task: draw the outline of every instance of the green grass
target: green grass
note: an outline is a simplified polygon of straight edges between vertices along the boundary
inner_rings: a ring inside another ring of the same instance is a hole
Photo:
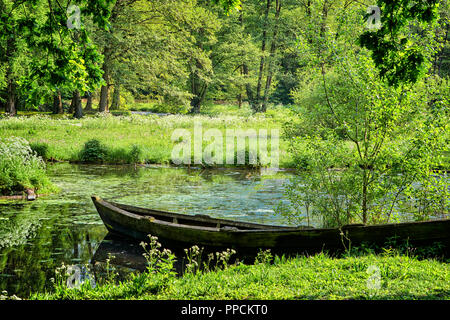
[[[208,104],[204,106],[203,106],[201,110],[201,113],[205,115],[214,116],[216,117],[225,114],[239,116],[244,117],[248,117],[252,115],[253,113],[248,104],[243,104],[240,109],[238,105],[224,104],[219,105],[215,104]]]
[[[247,103],[244,103],[239,109],[239,106],[234,104],[221,104],[207,103],[201,107],[200,114],[205,115],[216,117],[219,117],[223,115],[231,115],[245,117],[250,117],[253,113],[251,109]],[[145,112],[164,113],[172,113],[175,111],[179,111],[184,108],[179,107],[177,108],[165,106],[160,104],[156,101],[150,101],[146,102],[137,102],[132,105],[128,110],[133,111]]]
[[[176,129],[186,129],[193,133],[195,122],[201,122],[204,132],[210,128],[218,129],[224,134],[226,129],[278,129],[282,130],[282,120],[268,114],[245,117],[232,115],[213,117],[205,115],[192,116],[184,115],[174,115],[161,117],[153,115],[144,116],[136,115],[128,116],[90,115],[80,120],[74,119],[70,116],[60,116],[38,115],[13,117],[0,120],[0,138],[15,136],[26,138],[30,143],[46,146],[46,157],[53,160],[78,162],[86,141],[96,139],[108,149],[108,154],[105,158],[105,163],[116,164],[129,163],[130,156],[133,146],[139,147],[141,160],[146,163],[167,164],[171,163],[171,155],[175,142],[171,141],[172,132]],[[280,167],[293,167],[291,158],[287,151],[287,141],[280,140]]]
[[[450,299],[450,266],[446,263],[433,260],[421,260],[411,257],[399,255],[375,255],[371,254],[338,258],[334,258],[322,253],[317,255],[291,258],[276,258],[272,264],[265,262],[248,265],[241,264],[210,272],[187,273],[182,277],[168,276],[161,273],[151,274],[147,272],[119,284],[107,282],[92,289],[87,284],[78,289],[68,289],[62,286],[55,292],[34,294],[30,299],[107,299],[185,299],[189,300],[216,299],[234,300],[271,299],[334,299]],[[379,271],[379,286],[368,284],[369,278]]]

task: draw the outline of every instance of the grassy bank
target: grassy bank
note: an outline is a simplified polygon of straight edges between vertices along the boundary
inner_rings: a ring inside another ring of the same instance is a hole
[[[0,112],[0,138],[15,136],[22,137],[29,141],[34,150],[45,158],[58,161],[87,162],[83,157],[83,153],[86,143],[94,139],[98,141],[103,150],[101,162],[109,164],[126,164],[138,162],[157,164],[171,164],[172,151],[177,142],[171,141],[172,133],[177,129],[186,129],[191,133],[192,143],[195,123],[202,123],[203,133],[210,129],[219,129],[226,144],[225,134],[227,129],[254,129],[257,133],[261,129],[267,129],[269,134],[271,129],[279,129],[281,136],[280,143],[279,166],[283,168],[292,168],[308,162],[311,156],[306,152],[302,152],[303,141],[296,141],[294,155],[290,149],[289,130],[284,131],[285,125],[289,128],[293,124],[302,125],[288,108],[277,108],[269,109],[266,113],[253,115],[248,106],[239,107],[231,105],[205,105],[201,114],[195,116],[178,114],[165,116],[151,115],[131,115],[129,110],[121,111],[114,111],[110,114],[89,114],[80,120],[75,119],[70,115],[53,115],[48,113],[28,112],[19,112],[19,117],[9,118],[1,118]],[[156,112],[151,103],[136,103],[130,110]],[[444,155],[442,164],[438,169],[450,169],[450,152],[446,151]],[[210,142],[205,140],[203,144],[204,149]]]
[[[34,197],[36,193],[43,194],[57,191],[57,189],[49,180],[46,174],[46,167],[44,162],[32,150],[28,141],[17,137],[0,137],[0,196],[13,196],[23,194],[27,192],[30,197]]]
[[[212,128],[220,130],[225,138],[225,129],[253,129],[257,131],[261,129],[278,129],[282,132],[283,115],[278,116],[275,112],[269,114],[244,117],[239,115],[217,116],[200,115],[196,116],[180,115],[173,115],[161,117],[153,115],[143,116],[139,115],[125,116],[99,115],[89,116],[79,120],[73,119],[69,116],[32,115],[1,119],[0,124],[0,138],[14,136],[22,137],[28,140],[31,144],[44,153],[46,158],[61,161],[71,161],[76,162],[82,160],[82,151],[87,141],[97,139],[106,151],[103,162],[116,164],[129,163],[135,160],[146,163],[167,164],[171,163],[171,152],[176,143],[170,140],[175,129],[187,129],[191,134],[193,140],[194,124],[201,123],[204,131]],[[280,167],[293,167],[292,159],[287,151],[287,141],[280,140]],[[205,140],[204,146],[210,144]]]
[[[263,260],[253,265],[236,265],[210,272],[189,273],[180,278],[163,272],[153,273],[146,272],[120,284],[107,282],[92,288],[88,285],[84,285],[79,289],[68,289],[62,282],[54,293],[41,293],[34,295],[32,299],[175,299],[228,299],[232,300],[253,299],[450,299],[450,268],[449,264],[432,260],[421,260],[411,257],[399,255],[369,255],[332,258],[322,253],[314,256],[285,259],[276,257],[272,264]]]

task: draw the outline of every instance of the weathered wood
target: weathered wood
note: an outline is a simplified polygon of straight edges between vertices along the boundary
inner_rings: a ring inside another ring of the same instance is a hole
[[[250,249],[263,248],[303,250],[312,249],[342,248],[344,244],[348,246],[350,240],[352,245],[368,242],[384,244],[388,238],[395,237],[399,240],[408,240],[412,243],[424,243],[441,242],[448,247],[450,243],[450,219],[446,219],[423,222],[414,222],[378,225],[350,225],[339,228],[329,228],[319,229],[300,227],[290,227],[266,225],[211,218],[206,216],[192,216],[141,208],[108,202],[94,196],[92,199],[108,231],[141,240],[148,240],[148,234],[183,245],[190,245],[194,244],[215,247],[245,248]]]
[[[33,189],[26,189],[26,194],[27,194],[26,198],[28,201],[32,201],[36,200],[37,196],[34,191]]]
[[[22,200],[33,201],[40,197],[47,196],[44,194],[36,194],[34,190],[32,189],[26,189],[25,192],[20,193],[22,194],[18,194],[7,196],[0,196],[0,200]]]

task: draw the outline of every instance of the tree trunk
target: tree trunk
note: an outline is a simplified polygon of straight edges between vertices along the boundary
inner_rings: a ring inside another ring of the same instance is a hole
[[[107,85],[101,87],[100,100],[98,111],[101,112],[109,112],[109,106],[108,108],[109,102],[109,88]]]
[[[246,78],[245,89],[247,97],[248,102],[252,110],[256,111],[256,105],[255,105],[253,92],[251,84],[248,80],[249,76],[249,72],[248,65],[243,60],[242,67],[242,73],[245,77]],[[239,18],[240,25],[243,26],[243,10],[242,8]]]
[[[191,107],[190,113],[199,113],[208,87],[209,86],[205,84],[203,85],[202,85],[200,89],[198,88],[196,88],[196,93],[194,97],[192,98],[191,103]]]
[[[242,107],[242,97],[243,87],[244,86],[240,85],[240,91],[238,95],[238,101],[239,109],[243,108]],[[240,69],[240,74],[242,78],[243,75],[243,66],[241,65],[239,69]]]
[[[73,114],[75,111],[75,99],[74,101],[73,96],[71,102],[71,103],[69,107],[68,112],[69,114]]]
[[[16,105],[16,86],[13,79],[11,78],[8,80],[7,97],[5,112],[11,116],[15,116],[17,114]]]
[[[274,57],[277,46],[277,39],[279,23],[279,18],[282,4],[282,0],[276,0],[276,5],[275,24],[274,28],[272,41],[269,58],[268,74],[267,76],[263,103],[261,109],[262,112],[266,112],[270,89],[272,81],[273,75],[273,71]]]
[[[120,85],[118,84],[117,83],[114,87],[113,97],[112,102],[110,109],[111,110],[116,110],[120,109]]]
[[[190,113],[198,113],[200,112],[201,104],[198,97],[194,97],[191,101],[190,106],[191,104],[191,108]]]
[[[89,112],[93,111],[93,107],[92,106],[93,102],[92,99],[93,101],[92,93],[88,93],[88,95],[86,105],[84,110],[85,112]]]
[[[246,92],[248,100],[248,101],[251,107],[254,112],[257,112],[258,106],[257,108],[257,103],[254,98],[252,87],[249,81],[248,83],[248,80],[245,86],[246,88]],[[249,75],[249,71],[248,67],[244,62],[243,67],[243,69],[244,75],[248,77]]]
[[[265,13],[263,28],[262,40],[261,53],[260,65],[259,70],[257,87],[256,92],[256,104],[257,110],[253,110],[258,113],[261,97],[262,78],[263,74],[265,61],[265,52],[266,48],[267,36],[268,16],[270,11],[271,3],[272,0],[267,0],[266,8]]]
[[[64,113],[62,101],[61,92],[59,91],[55,93],[53,99],[53,114],[62,114]]]
[[[201,105],[205,97],[208,86],[208,84],[201,80],[197,74],[195,73],[197,72],[191,72],[190,78],[191,80],[191,93],[193,94],[193,98],[191,100],[191,107],[190,113],[199,113],[200,111]],[[196,67],[197,69],[201,69],[203,67],[200,62],[201,61],[196,60]]]
[[[83,113],[81,97],[79,91],[77,90],[76,89],[73,93],[72,103],[74,107],[74,118],[75,118],[79,119],[83,117]]]
[[[103,72],[104,70],[103,78],[106,84],[106,85],[102,86],[101,89],[99,106],[98,111],[101,112],[109,112],[109,96],[110,80],[109,59],[109,54],[110,50],[109,48],[105,48],[104,53],[104,57]]]
[[[363,168],[364,172],[363,173],[363,177],[362,196],[362,207],[363,223],[366,224],[367,222],[367,217],[368,209],[367,205],[368,189],[368,180],[367,169],[365,168]]]
[[[5,78],[7,82],[7,93],[5,109],[6,113],[14,117],[17,113],[16,106],[16,86],[13,71],[13,58],[16,50],[16,46],[15,39],[14,35],[10,34],[7,40],[6,65],[7,63]],[[3,8],[6,6],[4,4],[2,0],[0,7]]]
[[[322,13],[322,20],[320,30],[320,35],[322,38],[325,34],[327,23],[326,25],[326,20],[328,16],[328,0],[325,0],[323,4]]]

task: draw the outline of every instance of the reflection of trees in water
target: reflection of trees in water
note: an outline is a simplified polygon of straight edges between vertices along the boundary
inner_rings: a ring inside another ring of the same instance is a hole
[[[213,183],[239,181],[251,179],[260,180],[260,169],[222,168],[205,168],[192,166],[192,168],[160,167],[138,167],[123,165],[118,166],[112,165],[97,166],[87,165],[58,164],[51,167],[50,174],[58,176],[60,172],[65,172],[69,171],[74,175],[78,174],[81,176],[98,176],[106,180],[111,179],[112,183],[116,178],[126,178],[130,179],[129,181],[143,185],[150,179],[155,182],[151,184],[158,184],[162,186],[169,184],[204,182],[209,182]],[[120,179],[121,182],[127,182],[127,180]]]
[[[70,204],[48,204],[44,201],[40,201],[33,204],[27,204],[19,208],[8,209],[7,220],[0,220],[0,240],[2,244],[0,251],[0,284],[0,290],[6,290],[10,293],[25,297],[32,292],[52,289],[50,278],[54,278],[56,268],[60,267],[63,262],[67,265],[89,263],[93,253],[93,247],[103,238],[105,231],[104,226],[72,225],[67,217],[75,210]],[[3,219],[6,214],[2,214]]]
[[[28,239],[34,238],[38,229],[41,227],[41,220],[44,216],[45,210],[39,210],[33,205],[25,204],[21,206],[15,205],[10,206],[2,205],[6,209],[2,213],[0,223],[0,249],[20,245],[24,245]]]

